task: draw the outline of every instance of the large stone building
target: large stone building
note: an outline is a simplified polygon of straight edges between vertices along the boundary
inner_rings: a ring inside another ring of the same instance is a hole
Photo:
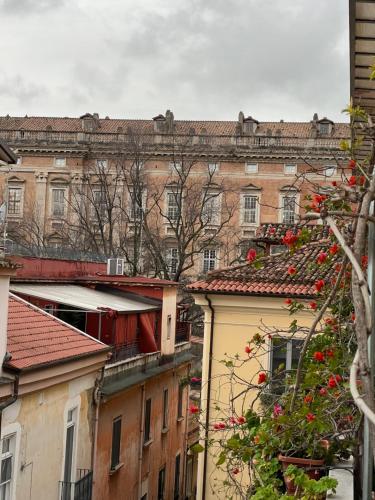
[[[97,114],[85,114],[79,118],[15,117],[0,117],[0,134],[18,153],[18,163],[1,176],[4,197],[8,207],[8,238],[18,241],[28,237],[38,250],[65,247],[93,252],[99,255],[125,257],[129,272],[134,274],[155,272],[159,277],[179,279],[181,274],[196,274],[234,263],[242,258],[259,223],[276,222],[295,223],[303,211],[304,199],[312,183],[327,184],[341,175],[345,155],[340,148],[340,142],[349,137],[349,125],[315,117],[307,123],[261,122],[240,113],[237,121],[177,121],[169,111],[150,120],[101,119]]]

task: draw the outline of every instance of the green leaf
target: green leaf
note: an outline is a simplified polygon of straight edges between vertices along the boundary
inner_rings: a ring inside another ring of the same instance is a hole
[[[195,454],[196,454],[200,453],[204,451],[204,447],[200,444],[198,443],[190,447],[190,451]]]

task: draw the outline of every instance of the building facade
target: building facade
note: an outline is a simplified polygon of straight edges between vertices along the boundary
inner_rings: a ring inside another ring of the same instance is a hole
[[[18,162],[1,175],[3,197],[8,207],[8,238],[16,242],[28,237],[36,253],[52,249],[71,248],[106,256],[125,257],[130,274],[152,273],[165,278],[179,279],[181,274],[198,274],[238,262],[244,255],[260,223],[274,222],[295,223],[303,213],[304,199],[310,191],[311,183],[327,185],[341,177],[346,160],[339,144],[350,136],[349,125],[315,117],[310,121],[302,123],[270,122],[261,123],[240,113],[237,121],[177,121],[169,111],[150,120],[127,120],[99,118],[97,114],[87,114],[78,118],[0,117],[0,135],[17,151]]]

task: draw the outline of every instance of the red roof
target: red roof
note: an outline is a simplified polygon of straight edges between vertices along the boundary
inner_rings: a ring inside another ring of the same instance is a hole
[[[20,370],[31,369],[61,362],[106,351],[108,347],[76,329],[64,323],[36,307],[11,294],[9,299],[7,351],[11,354],[11,360],[7,362],[6,366]]]
[[[323,278],[327,284],[335,272],[332,260],[329,266],[325,265],[317,267],[309,264],[317,261],[318,254],[327,248],[327,243],[318,242],[310,244],[297,250],[293,255],[288,252],[264,258],[261,269],[257,269],[252,265],[247,263],[209,273],[206,279],[188,285],[187,289],[192,292],[264,296],[299,297],[310,298],[316,295],[315,281]],[[288,269],[291,265],[297,270],[293,276],[288,275]],[[336,256],[332,259],[336,261],[340,258]]]

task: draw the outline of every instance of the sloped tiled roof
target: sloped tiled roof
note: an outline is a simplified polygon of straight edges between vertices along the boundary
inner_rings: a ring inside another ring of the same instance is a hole
[[[251,239],[254,241],[271,243],[276,244],[280,244],[287,231],[292,231],[294,235],[304,228],[308,230],[310,234],[311,241],[318,241],[328,237],[329,233],[329,229],[327,225],[317,224],[301,224],[267,223],[263,223],[258,228],[255,237]]]
[[[61,362],[106,351],[108,347],[60,321],[47,313],[15,296],[10,294],[9,300],[8,323],[8,337],[7,350],[12,358],[5,364],[9,367],[20,370],[31,369]]]
[[[302,297],[310,298],[316,295],[315,281],[323,278],[327,283],[335,272],[333,265],[320,267],[311,264],[315,262],[319,253],[327,248],[327,243],[318,242],[307,245],[298,250],[293,254],[287,252],[262,259],[263,268],[257,269],[251,264],[247,263],[228,268],[210,272],[205,279],[188,285],[187,289],[191,292],[200,292],[263,296]],[[290,266],[295,267],[296,272],[292,277],[287,273]],[[334,261],[340,258],[335,256]]]
[[[28,131],[45,131],[49,126],[52,131],[61,132],[78,132],[82,131],[82,121],[80,118],[62,117],[14,117],[6,116],[0,118],[0,130],[15,130],[22,129]],[[175,129],[175,133],[180,134],[190,134],[193,128],[196,135],[228,136],[232,136],[236,135],[237,121],[218,121],[174,120]],[[152,134],[154,130],[154,124],[153,120],[135,119],[115,119],[106,118],[96,120],[98,127],[95,132],[102,133],[117,133],[120,126],[125,134],[129,128],[138,133]],[[311,137],[312,127],[311,122],[260,122],[257,128],[256,135],[265,135],[281,133],[282,136],[291,137]],[[350,136],[349,124],[345,123],[335,123],[331,138],[346,138]]]

